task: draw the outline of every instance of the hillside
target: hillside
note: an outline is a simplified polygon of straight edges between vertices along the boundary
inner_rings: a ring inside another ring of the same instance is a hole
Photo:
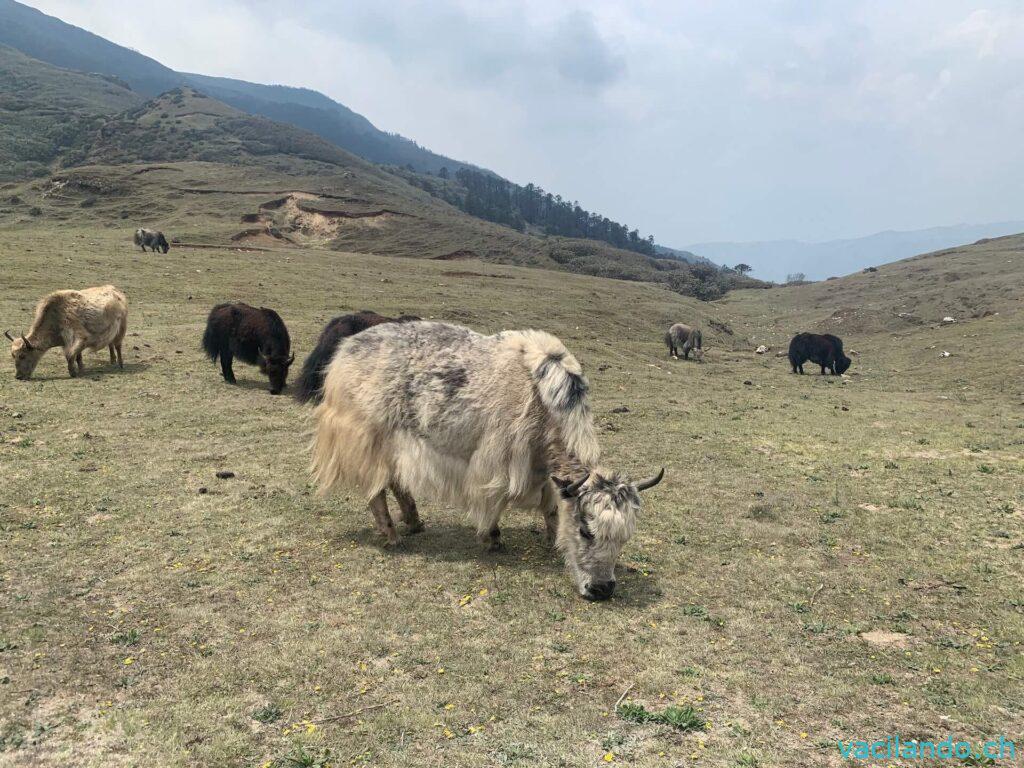
[[[806,242],[794,240],[741,243],[720,242],[692,244],[688,249],[726,265],[733,266],[739,263],[746,263],[753,267],[753,274],[760,279],[782,282],[791,274],[802,273],[810,280],[822,280],[829,277],[849,274],[870,266],[877,266],[923,253],[967,244],[983,238],[999,237],[1024,232],[1024,220],[973,225],[960,225],[902,232],[886,231],[863,237],[822,242]]]
[[[444,166],[454,169],[467,165],[456,160],[438,155],[403,137],[380,130],[364,117],[321,94],[307,89],[251,83],[243,81],[177,72],[138,52],[110,42],[96,35],[12,0],[0,0],[0,43],[18,49],[32,57],[65,69],[108,74],[120,78],[141,95],[151,97],[182,86],[192,86],[237,109],[304,128],[348,151],[378,163],[413,166],[423,172],[435,172]]]
[[[46,173],[49,165],[78,140],[80,134],[96,127],[98,117],[123,111],[142,103],[143,99],[122,83],[108,77],[71,72],[39,62],[10,47],[0,45],[0,181]]]
[[[345,150],[371,162],[384,165],[426,188],[437,188],[438,196],[476,217],[522,230],[526,224],[535,224],[533,232],[565,237],[596,239],[612,246],[654,255],[653,239],[599,214],[587,212],[556,195],[546,194],[532,183],[521,187],[475,166],[430,152],[409,139],[377,129],[369,120],[320,93],[306,88],[259,84],[228,78],[176,72],[141,54],[11,0],[0,0],[0,40],[38,59],[67,69],[103,73],[119,78],[144,96],[154,96],[182,87],[190,87],[239,110],[309,131]],[[452,178],[457,174],[467,174],[465,181],[474,189],[449,192],[439,178]],[[513,197],[525,197],[520,206]]]
[[[245,113],[186,86],[122,112],[111,113],[124,104],[138,104],[134,93],[101,78],[68,73],[20,55],[8,55],[9,87],[40,94],[49,108],[11,110],[12,122],[0,124],[0,137],[12,145],[30,146],[23,138],[38,127],[37,111],[51,126],[62,126],[59,141],[50,141],[49,164],[58,170],[48,182],[31,185],[12,197],[20,202],[0,211],[0,221],[33,210],[38,215],[62,218],[81,216],[68,204],[89,207],[89,216],[110,215],[116,222],[127,218],[168,229],[173,237],[189,236],[158,215],[175,210],[180,195],[198,195],[215,183],[221,243],[251,241],[283,247],[299,244],[418,258],[470,259],[535,266],[631,280],[658,282],[677,292],[713,299],[736,285],[756,285],[716,270],[659,260],[590,240],[535,236],[471,217],[400,178],[301,128]],[[76,99],[62,99],[56,87],[74,88],[79,78],[89,86],[79,89],[79,98],[88,99],[100,88],[92,113],[81,117]],[[299,192],[296,206],[271,204],[283,193]],[[47,172],[49,167],[37,161],[35,176]],[[212,205],[212,196],[196,199]],[[140,164],[159,164],[154,170]],[[173,178],[174,190],[165,186]]]

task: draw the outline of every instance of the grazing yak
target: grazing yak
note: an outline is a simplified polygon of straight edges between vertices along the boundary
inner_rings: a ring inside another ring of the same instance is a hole
[[[134,238],[135,245],[140,246],[144,253],[147,246],[154,252],[160,249],[165,255],[169,250],[169,244],[162,232],[140,228],[135,231]]]
[[[538,330],[509,331],[486,337],[461,326],[422,321],[375,326],[342,341],[326,371],[322,401],[316,409],[311,471],[322,494],[343,483],[363,491],[378,529],[391,546],[399,541],[384,492],[391,488],[410,533],[422,528],[413,497],[427,495],[464,508],[475,523],[479,539],[491,550],[501,549],[498,521],[509,505],[543,510],[549,541],[554,541],[581,596],[595,600],[608,599],[614,591],[616,558],[636,527],[641,504],[638,492],[658,484],[665,471],[638,483],[598,467],[599,449],[587,396],[588,386],[579,363],[556,337]]]
[[[678,358],[680,351],[684,359],[688,359],[691,351],[698,360],[703,358],[702,339],[702,334],[700,330],[681,323],[676,323],[671,326],[665,335],[665,341],[672,357]]]
[[[297,385],[296,398],[301,402],[320,401],[325,371],[340,341],[376,325],[385,323],[417,321],[422,318],[405,314],[397,318],[386,317],[369,310],[362,310],[355,313],[334,318],[325,327],[321,333],[316,346],[305,360]]]
[[[80,290],[62,290],[51,293],[38,302],[31,329],[15,339],[8,330],[4,335],[12,341],[11,352],[15,365],[16,379],[28,380],[46,350],[60,345],[63,349],[70,377],[75,377],[83,372],[82,352],[87,349],[97,350],[108,347],[111,361],[123,369],[121,345],[126,331],[128,306],[126,295],[112,284]]]
[[[821,366],[821,375],[825,375],[827,368],[834,375],[842,374],[850,367],[851,359],[844,354],[842,340],[832,334],[825,334],[799,333],[792,339],[789,347],[788,356],[794,373],[804,374],[803,363],[809,360]]]
[[[210,312],[201,345],[212,362],[216,362],[219,356],[224,380],[231,384],[237,383],[232,368],[233,357],[237,357],[245,363],[258,366],[260,371],[269,377],[271,395],[277,395],[284,389],[289,367],[294,360],[294,355],[290,355],[290,340],[287,328],[276,311],[266,308],[257,308],[240,302],[218,304]]]

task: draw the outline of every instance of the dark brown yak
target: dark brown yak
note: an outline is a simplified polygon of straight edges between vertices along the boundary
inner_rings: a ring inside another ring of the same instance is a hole
[[[834,375],[844,374],[851,364],[851,359],[844,354],[842,340],[834,335],[826,334],[798,333],[792,340],[789,347],[788,356],[794,373],[804,374],[803,363],[808,360],[821,366],[821,375],[825,375],[827,369]]]
[[[259,309],[240,302],[219,304],[211,310],[202,342],[203,349],[214,363],[219,357],[223,376],[228,383],[237,383],[231,367],[234,356],[246,363],[258,366],[261,372],[268,376],[270,383],[270,394],[277,395],[284,389],[289,367],[294,360],[294,355],[290,355],[290,338],[284,322],[274,310],[261,307]]]
[[[325,371],[341,341],[374,326],[385,323],[417,321],[422,318],[410,315],[405,315],[395,318],[384,316],[369,310],[362,310],[355,313],[334,318],[325,326],[314,349],[305,360],[297,385],[296,397],[301,402],[321,402]]]

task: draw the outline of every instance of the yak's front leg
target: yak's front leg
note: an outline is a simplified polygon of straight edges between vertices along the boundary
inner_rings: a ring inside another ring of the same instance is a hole
[[[487,552],[500,552],[503,548],[500,530],[498,524],[503,510],[500,505],[494,508],[474,511],[473,517],[477,523],[477,537]]]
[[[411,534],[419,533],[424,530],[424,526],[419,516],[414,498],[396,484],[392,484],[390,488],[398,503],[401,511],[401,518],[407,527],[407,532]]]
[[[544,485],[541,495],[541,510],[544,518],[546,533],[546,537],[548,544],[553,546],[555,544],[558,527],[558,513],[559,509],[557,495],[551,486],[550,481]]]
[[[84,367],[81,358],[81,354],[84,344],[79,342],[72,342],[69,346],[65,347],[65,355],[68,367],[69,375],[73,378],[81,374]]]
[[[373,515],[376,526],[378,530],[386,539],[386,546],[395,546],[398,542],[398,535],[389,512],[385,491],[381,491],[377,496],[370,500],[369,507]]]

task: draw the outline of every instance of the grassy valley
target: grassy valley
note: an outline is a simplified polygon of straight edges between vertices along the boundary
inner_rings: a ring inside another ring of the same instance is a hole
[[[50,195],[46,218],[3,220],[0,256],[19,281],[0,301],[4,324],[23,329],[36,298],[52,288],[115,281],[132,300],[125,372],[91,357],[85,379],[68,380],[58,352],[49,353],[32,383],[0,377],[2,580],[0,759],[16,765],[292,765],[296,764],[451,765],[840,765],[835,739],[894,732],[982,737],[1020,732],[1023,616],[1019,601],[1024,422],[1020,376],[988,348],[1008,349],[1024,328],[1019,303],[992,304],[998,314],[940,327],[947,296],[920,293],[921,326],[847,327],[840,333],[857,353],[849,377],[792,376],[784,359],[753,354],[754,342],[781,345],[791,328],[819,328],[854,295],[868,308],[900,301],[898,285],[924,263],[941,272],[977,268],[973,289],[993,296],[1024,273],[1019,243],[986,244],[824,284],[734,293],[726,302],[700,303],[654,286],[467,260],[456,263],[291,245],[274,248],[175,245],[167,256],[138,253],[112,200],[85,211],[68,197]],[[637,474],[665,464],[668,479],[650,494],[640,531],[623,556],[619,593],[608,606],[580,602],[530,514],[507,519],[507,554],[482,556],[460,511],[423,503],[427,531],[394,553],[382,551],[359,498],[316,499],[306,476],[307,411],[287,398],[271,398],[255,369],[240,369],[240,387],[227,387],[197,348],[206,310],[226,298],[274,306],[286,320],[301,358],[328,317],[363,307],[465,323],[483,331],[538,325],[559,335],[588,368],[607,462]],[[218,244],[265,195],[173,193],[177,176],[209,168],[141,173],[168,197],[152,211],[198,244]],[[707,331],[706,364],[669,361],[660,337],[668,322],[699,319]],[[683,727],[629,720],[640,704],[649,712],[693,710]],[[624,690],[633,710],[613,707]]]

